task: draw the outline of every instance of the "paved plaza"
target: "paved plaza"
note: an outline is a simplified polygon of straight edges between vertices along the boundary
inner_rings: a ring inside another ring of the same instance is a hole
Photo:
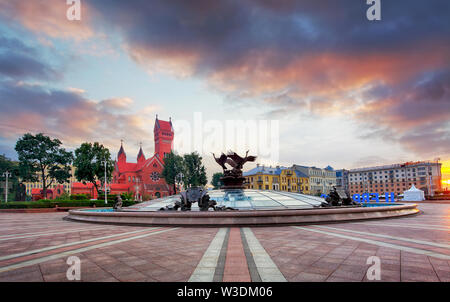
[[[82,223],[63,220],[67,213],[0,213],[0,281],[68,281],[66,275],[69,266],[66,262],[70,256],[77,256],[81,261],[81,281],[147,281],[152,282],[223,281],[368,281],[366,273],[371,264],[367,264],[368,257],[377,256],[381,262],[381,281],[450,281],[450,204],[429,204],[419,203],[421,214],[402,218],[345,223],[301,226],[230,228],[194,228],[117,226]]]

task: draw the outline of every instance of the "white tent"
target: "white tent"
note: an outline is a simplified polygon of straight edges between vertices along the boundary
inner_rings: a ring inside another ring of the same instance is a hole
[[[424,191],[417,189],[413,184],[411,188],[409,190],[405,191],[404,190],[404,195],[403,200],[406,201],[421,201],[425,200],[424,195]]]

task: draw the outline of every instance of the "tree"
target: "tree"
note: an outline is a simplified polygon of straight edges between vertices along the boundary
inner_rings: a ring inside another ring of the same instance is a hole
[[[185,167],[183,157],[172,152],[168,154],[167,154],[164,159],[164,168],[162,172],[162,176],[169,185],[173,185],[174,193],[176,193],[176,184],[178,179],[179,181],[179,175],[180,173],[185,174]]]
[[[71,169],[70,165],[73,159],[73,154],[61,147],[62,143],[60,140],[51,138],[41,133],[34,135],[28,133],[23,135],[16,143],[15,149],[18,153],[20,174],[24,180],[37,181],[39,175],[42,182],[42,187],[44,199],[47,195],[47,189],[55,182],[61,183],[68,182],[71,175]]]
[[[12,189],[17,192],[19,169],[19,167],[18,162],[13,161],[8,158],[4,155],[0,155],[0,183],[2,184],[0,187],[0,199],[4,198],[4,191],[6,184],[5,178],[3,178],[3,173],[8,172],[12,175],[8,178],[8,187],[14,188]],[[11,198],[13,193],[15,193],[9,191],[8,194],[8,200],[12,200]],[[15,201],[19,200],[16,198],[14,198]]]
[[[103,182],[105,181],[105,168],[104,161],[106,161],[107,182],[111,180],[112,173],[114,169],[114,161],[111,160],[110,150],[97,142],[93,143],[84,142],[80,147],[75,150],[75,156],[74,165],[76,169],[75,175],[78,181],[89,182],[93,184],[97,192],[99,192],[99,187],[97,181],[99,180]]]
[[[203,186],[207,184],[206,170],[202,163],[202,157],[198,153],[194,152],[193,153],[184,155],[184,160],[186,172],[184,178],[185,187],[190,187]]]
[[[220,178],[224,176],[224,174],[220,172],[213,174],[211,183],[214,187],[214,189],[220,189],[220,188],[223,184]]]

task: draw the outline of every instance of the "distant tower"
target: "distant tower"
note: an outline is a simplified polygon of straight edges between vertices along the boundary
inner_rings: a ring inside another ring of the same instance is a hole
[[[145,162],[146,159],[142,149],[142,143],[140,143],[140,148],[139,152],[137,156],[137,163],[140,164],[144,162]]]
[[[158,158],[163,160],[166,154],[170,153],[173,149],[174,132],[171,120],[167,121],[159,120],[157,115],[156,117],[154,129],[155,153]]]
[[[123,147],[123,140],[121,140],[121,146],[117,156],[118,162],[126,162],[126,154]]]

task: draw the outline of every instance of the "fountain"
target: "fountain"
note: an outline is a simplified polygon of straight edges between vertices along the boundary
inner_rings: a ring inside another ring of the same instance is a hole
[[[248,156],[248,150],[244,158],[233,152],[223,154],[217,159],[213,153],[216,162],[223,168],[222,187],[218,190],[208,191],[199,187],[192,187],[177,195],[156,199],[125,208],[118,207],[109,211],[101,210],[70,210],[67,218],[72,220],[102,223],[143,225],[212,226],[232,226],[291,225],[371,219],[403,216],[415,214],[419,212],[415,204],[377,204],[377,206],[355,203],[344,193],[334,188],[326,199],[305,194],[267,190],[261,190],[245,189],[242,170],[245,163],[255,161],[256,156]]]

